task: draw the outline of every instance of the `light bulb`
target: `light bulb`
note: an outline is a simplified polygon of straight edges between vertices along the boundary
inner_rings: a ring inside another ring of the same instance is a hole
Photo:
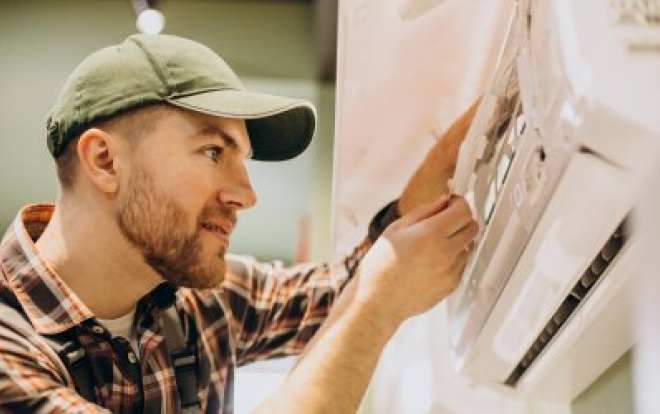
[[[146,9],[140,13],[137,19],[136,24],[138,29],[142,32],[148,34],[157,34],[161,32],[165,25],[165,18],[163,14],[159,11],[154,9]]]

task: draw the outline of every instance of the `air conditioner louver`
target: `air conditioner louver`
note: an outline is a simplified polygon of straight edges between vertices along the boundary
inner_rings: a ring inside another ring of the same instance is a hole
[[[551,342],[555,336],[583,302],[588,298],[589,294],[603,275],[607,274],[607,270],[622,249],[628,239],[626,230],[628,218],[626,218],[607,241],[588,267],[582,276],[562,303],[521,360],[505,382],[509,387],[515,387],[519,380],[532,365]]]

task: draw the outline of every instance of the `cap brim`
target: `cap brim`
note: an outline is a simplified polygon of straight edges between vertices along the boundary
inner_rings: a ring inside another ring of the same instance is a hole
[[[253,159],[268,161],[279,161],[294,158],[305,150],[309,144],[315,131],[316,121],[316,114],[313,106],[310,102],[283,97],[246,91],[228,90],[211,91],[174,99],[166,100],[171,104],[198,112],[228,118],[245,119],[253,151]]]

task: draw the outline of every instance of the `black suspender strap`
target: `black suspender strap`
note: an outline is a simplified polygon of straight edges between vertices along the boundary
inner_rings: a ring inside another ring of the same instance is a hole
[[[94,388],[94,381],[89,360],[86,357],[85,350],[79,344],[75,336],[69,332],[65,332],[54,336],[42,336],[61,361],[62,368],[66,368],[73,382],[77,393],[90,402],[95,402],[96,398]],[[12,326],[26,336],[35,331],[24,312],[19,310],[20,305],[14,294],[4,289],[0,294],[0,298],[8,303],[0,303],[0,319],[9,321]]]
[[[74,384],[77,393],[87,400],[93,403],[97,401],[94,384],[95,384],[91,368],[90,361],[86,357],[86,353],[84,348],[80,346],[77,340],[70,340],[62,341],[62,338],[46,338],[49,344],[56,352],[65,366]]]
[[[163,327],[165,339],[171,358],[175,374],[181,402],[182,414],[196,414],[201,412],[201,403],[198,394],[199,389],[198,372],[198,362],[195,342],[195,338],[186,338],[176,306],[172,305],[163,312]]]
[[[90,402],[96,402],[96,397],[94,389],[94,381],[89,360],[86,357],[85,349],[81,347],[74,335],[69,332],[65,332],[54,336],[42,336],[42,337],[59,358],[63,366],[69,374],[74,384],[77,393]],[[34,329],[24,313],[7,304],[0,304],[0,319],[5,319],[11,321],[11,325],[26,335],[34,331]],[[7,300],[9,304],[15,306],[19,305],[14,296],[5,291],[1,298]]]
[[[162,312],[164,335],[166,344],[171,357],[181,402],[182,414],[197,414],[201,412],[201,402],[198,395],[199,386],[198,373],[198,364],[195,329],[191,326],[191,334],[188,339],[184,332],[180,317],[175,306],[171,306]],[[42,336],[57,355],[73,381],[76,391],[80,396],[93,403],[98,403],[95,388],[95,382],[90,361],[87,357],[85,350],[80,344],[74,329],[54,336]],[[13,326],[26,334],[34,331],[25,314],[6,304],[0,303],[0,319],[10,321]],[[14,297],[3,298],[11,304],[16,304]]]

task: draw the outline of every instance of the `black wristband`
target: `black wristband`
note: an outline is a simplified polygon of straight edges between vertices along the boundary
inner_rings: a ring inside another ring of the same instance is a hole
[[[397,220],[401,217],[397,209],[397,200],[390,203],[380,210],[374,217],[369,225],[368,238],[373,242],[375,242],[385,229],[393,222]]]

